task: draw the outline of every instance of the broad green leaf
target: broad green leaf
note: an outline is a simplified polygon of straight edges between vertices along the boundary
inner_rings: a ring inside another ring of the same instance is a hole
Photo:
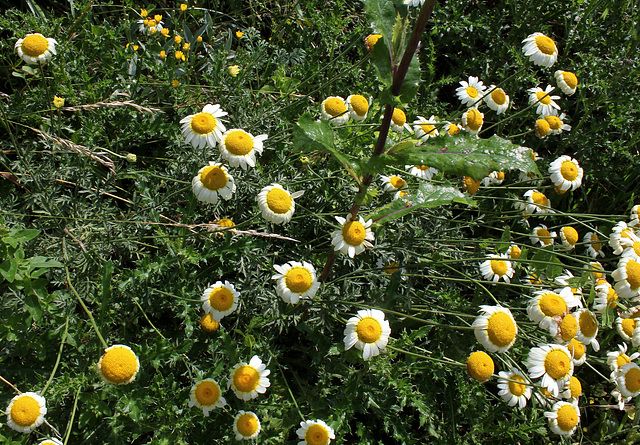
[[[393,202],[375,210],[366,217],[366,219],[371,219],[375,222],[384,223],[397,219],[417,209],[435,207],[452,203],[457,202],[469,204],[473,203],[472,199],[453,186],[447,185],[435,185],[427,181],[422,181],[417,191],[411,194],[393,201]]]
[[[417,54],[414,54],[409,66],[399,93],[400,100],[404,103],[408,103],[416,96],[421,76],[420,63]]]
[[[13,258],[9,258],[0,264],[0,275],[6,280],[11,283],[15,280],[15,276],[17,272],[18,266],[18,262]]]
[[[40,234],[40,231],[35,229],[15,229],[11,231],[11,236],[15,239],[20,242],[26,242],[34,238]]]
[[[390,88],[393,81],[393,75],[390,51],[388,46],[384,37],[383,36],[376,44],[373,49],[371,56],[371,60],[375,67],[380,81],[388,88]]]
[[[32,270],[38,268],[54,268],[63,267],[63,264],[58,261],[54,260],[41,256],[36,256],[29,259],[28,262],[29,269]]]
[[[393,0],[365,0],[365,4],[364,7],[368,22],[373,23],[375,28],[379,29],[381,34],[383,35],[385,46],[388,46],[392,39],[393,33],[393,29],[396,19],[397,13]]]
[[[446,136],[431,138],[425,143],[417,141],[410,145],[406,142],[394,146],[385,154],[370,158],[362,167],[363,171],[370,173],[379,173],[387,166],[392,165],[402,168],[406,165],[428,165],[437,169],[443,173],[461,176],[470,176],[478,181],[489,175],[492,171],[504,171],[518,169],[528,173],[540,174],[533,158],[531,149],[514,144],[508,140],[494,135],[486,140],[464,133],[452,137]]]
[[[334,131],[330,123],[325,120],[318,121],[312,118],[309,113],[305,113],[299,120],[296,126],[294,126],[294,147],[306,152],[319,150],[332,155],[352,176],[356,177],[355,166],[349,157],[339,151],[334,144]]]

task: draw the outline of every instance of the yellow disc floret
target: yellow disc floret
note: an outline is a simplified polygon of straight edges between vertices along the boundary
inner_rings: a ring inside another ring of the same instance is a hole
[[[504,276],[507,273],[508,267],[507,263],[505,261],[497,260],[490,260],[490,266],[493,273],[500,276]]]
[[[494,372],[495,366],[493,361],[489,355],[482,351],[476,351],[469,356],[466,363],[467,372],[470,377],[481,382],[488,380]]]
[[[567,306],[565,300],[559,295],[555,293],[550,292],[541,296],[539,300],[538,305],[543,314],[550,317],[563,315],[567,310]]]
[[[19,426],[24,428],[34,424],[40,415],[40,403],[32,397],[24,394],[23,396],[19,397],[13,402],[10,412],[10,416],[12,421]]]
[[[512,343],[516,334],[516,326],[510,316],[506,312],[497,311],[490,316],[487,322],[487,334],[491,343],[497,346],[502,347],[506,346]]]
[[[406,115],[401,109],[395,108],[393,111],[392,118],[392,122],[396,125],[400,127],[404,125],[406,122]]]
[[[305,435],[305,440],[306,444],[311,445],[324,445],[329,443],[329,433],[327,429],[323,425],[317,424],[313,424],[307,428]]]
[[[250,413],[244,413],[239,416],[236,421],[236,427],[238,431],[241,435],[246,437],[251,436],[257,432],[259,425],[258,420],[254,414]]]
[[[640,391],[640,371],[637,367],[633,367],[628,370],[625,375],[625,385],[628,391],[632,393],[636,393],[636,392]]]
[[[284,214],[290,211],[292,204],[292,200],[291,196],[287,192],[280,188],[274,187],[267,193],[266,198],[267,205],[271,211],[277,214]]]
[[[357,221],[349,221],[344,224],[342,231],[342,236],[345,242],[350,245],[354,246],[358,246],[362,244],[366,237],[366,228],[361,222]]]
[[[556,46],[552,39],[546,36],[542,35],[535,36],[535,43],[537,47],[543,54],[548,55],[553,55],[556,51]]]
[[[234,372],[232,376],[232,380],[235,387],[239,392],[249,393],[253,391],[258,387],[260,379],[260,375],[258,371],[252,366],[248,365],[240,365]]]
[[[249,134],[241,130],[235,130],[237,131],[232,131],[226,136],[224,141],[226,150],[230,153],[235,156],[242,156],[246,155],[252,151],[254,147],[253,141]]]
[[[31,57],[36,58],[42,55],[47,51],[49,44],[46,38],[39,34],[31,34],[24,38],[22,45],[22,50],[26,55]]]
[[[130,383],[135,377],[139,368],[139,363],[137,357],[130,348],[122,345],[114,345],[106,350],[104,355],[100,358],[99,366],[100,372],[106,381],[117,384],[123,384]]]
[[[347,111],[347,107],[343,100],[336,97],[333,97],[326,100],[324,104],[324,108],[327,114],[334,117],[342,114]]]
[[[369,109],[369,102],[364,96],[360,95],[352,95],[351,98],[350,103],[353,110],[358,116],[362,116],[366,115]]]
[[[219,321],[214,320],[211,314],[207,313],[201,317],[200,322],[201,327],[205,332],[210,333],[214,333],[219,329],[220,325]]]
[[[640,288],[640,263],[636,262],[636,261],[632,259],[628,261],[626,266],[626,270],[627,278],[626,279],[629,284],[630,288],[633,290]]]
[[[577,332],[578,324],[576,318],[571,314],[567,314],[562,320],[560,324],[560,329],[561,337],[563,341],[568,342],[576,336]]]
[[[567,404],[559,408],[557,412],[557,424],[559,429],[566,432],[570,431],[577,425],[578,421],[578,414],[573,406]]]
[[[220,286],[215,288],[210,292],[209,297],[209,302],[211,306],[214,310],[222,312],[230,310],[233,306],[234,302],[234,298],[233,294],[230,289],[223,286]]]
[[[190,127],[193,132],[200,135],[205,135],[210,133],[215,130],[217,124],[217,120],[211,113],[202,112],[193,116],[190,121]],[[179,51],[176,51],[176,58],[179,53],[183,54]]]
[[[200,174],[200,180],[204,187],[210,190],[219,190],[223,188],[227,185],[228,179],[227,175],[223,169],[219,166],[206,166]]]
[[[195,392],[195,398],[200,405],[204,406],[208,406],[215,405],[218,401],[221,395],[219,386],[215,382],[208,380],[200,382],[196,387]]]
[[[516,375],[511,376],[510,380],[514,380],[521,383],[512,382],[508,382],[509,392],[515,396],[520,397],[525,393],[527,386],[524,384],[525,380],[521,375],[514,374]]]
[[[285,278],[285,283],[288,289],[293,292],[301,294],[307,292],[311,287],[313,283],[313,279],[309,271],[304,267],[293,267],[286,273]]]
[[[373,343],[377,342],[380,338],[382,334],[382,327],[379,321],[372,317],[363,317],[357,324],[355,328],[358,339],[364,343]]]
[[[579,172],[577,167],[574,162],[566,160],[562,162],[560,170],[561,175],[565,180],[570,181],[574,181],[578,176]]]
[[[555,380],[562,379],[568,375],[571,370],[571,358],[562,350],[555,349],[546,354],[544,362],[544,367],[548,375]]]

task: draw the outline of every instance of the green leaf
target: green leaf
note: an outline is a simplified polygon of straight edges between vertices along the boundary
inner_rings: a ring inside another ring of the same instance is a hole
[[[0,275],[10,283],[14,281],[15,277],[18,267],[18,262],[13,258],[9,258],[0,264]]]
[[[379,173],[387,166],[392,165],[402,168],[406,165],[427,165],[435,168],[443,173],[459,176],[470,176],[478,181],[489,175],[492,171],[504,171],[518,169],[528,173],[535,173],[540,177],[540,173],[531,154],[531,149],[519,146],[506,139],[494,135],[486,140],[464,133],[452,137],[446,136],[431,138],[425,143],[418,141],[411,143],[405,142],[394,146],[385,154],[369,159],[362,167],[363,171],[370,173]]]
[[[393,80],[393,74],[391,56],[388,46],[384,37],[383,36],[376,44],[373,49],[371,56],[371,60],[376,70],[379,79],[387,88],[391,87]]]
[[[384,223],[397,219],[419,208],[430,208],[450,204],[454,202],[469,204],[473,203],[472,199],[454,187],[449,185],[435,185],[427,181],[422,181],[418,189],[415,193],[409,195],[395,200],[393,202],[375,210],[368,215],[366,219],[371,219],[375,222]]]
[[[352,176],[356,177],[355,165],[349,157],[339,151],[335,146],[333,129],[330,123],[325,120],[315,121],[308,112],[299,118],[298,124],[294,127],[294,147],[302,151],[306,152],[319,150],[332,155]]]
[[[421,73],[419,60],[417,54],[414,54],[409,66],[399,93],[400,100],[404,103],[408,103],[416,96],[421,78]]]
[[[11,235],[14,239],[20,242],[25,242],[29,241],[39,235],[41,231],[34,229],[19,229],[15,230],[12,230]]]
[[[364,7],[368,22],[373,23],[375,28],[380,30],[386,46],[392,41],[393,33],[393,29],[396,19],[397,12],[394,6],[394,2],[390,0],[365,0],[365,4]]]

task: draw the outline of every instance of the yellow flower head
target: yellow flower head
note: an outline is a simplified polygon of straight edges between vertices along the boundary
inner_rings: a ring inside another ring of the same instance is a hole
[[[102,378],[105,382],[120,385],[131,383],[135,379],[140,367],[139,360],[130,347],[123,345],[113,345],[105,350],[105,352],[98,362],[98,370]]]
[[[65,100],[65,99],[54,95],[53,102],[54,107],[58,109],[64,106]]]

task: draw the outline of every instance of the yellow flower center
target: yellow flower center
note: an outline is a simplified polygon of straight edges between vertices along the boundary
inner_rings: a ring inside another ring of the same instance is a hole
[[[463,181],[464,186],[466,190],[470,195],[474,195],[479,189],[480,185],[480,181],[475,181],[472,177],[468,176],[464,176]]]
[[[619,368],[625,364],[632,362],[626,354],[619,354],[617,358],[616,359],[616,364],[618,368]]]
[[[622,238],[626,238],[631,239],[632,230],[630,228],[626,228],[620,232],[620,237]]]
[[[550,130],[550,126],[548,121],[544,119],[539,119],[536,121],[535,130],[536,136],[540,138],[543,138],[547,136]]]
[[[329,443],[329,433],[327,429],[323,425],[317,424],[313,424],[307,428],[305,435],[305,440],[308,445],[325,445]]]
[[[220,390],[219,386],[215,382],[209,381],[203,381],[198,383],[195,390],[195,398],[200,405],[204,406],[208,406],[215,405],[218,401],[220,397]]]
[[[580,318],[579,322],[580,328],[581,333],[586,337],[594,337],[596,334],[598,329],[598,325],[596,320],[594,316],[588,311],[582,311],[580,314]]]
[[[235,156],[243,156],[251,152],[254,148],[254,144],[252,139],[249,134],[241,130],[237,130],[231,132],[226,136],[224,141],[226,150],[230,153]]]
[[[380,338],[382,334],[382,327],[379,321],[372,317],[363,317],[357,324],[355,329],[358,338],[361,342],[366,343],[373,343],[377,342]]]
[[[562,126],[562,122],[557,116],[549,115],[550,116],[545,116],[545,120],[549,123],[550,129],[555,131],[560,130],[561,126]]]
[[[115,347],[107,351],[103,356],[101,362],[101,372],[107,381],[118,384],[130,381],[138,370],[138,362],[134,353],[126,347]]]
[[[394,188],[399,189],[405,187],[406,185],[405,181],[401,178],[397,176],[392,176],[389,178],[389,182]]]
[[[234,302],[234,296],[231,290],[223,286],[218,286],[211,291],[209,295],[209,302],[212,308],[217,311],[222,312],[230,310],[233,306]]]
[[[267,205],[271,211],[277,214],[285,214],[291,210],[292,204],[292,199],[289,193],[282,189],[274,187],[267,193],[266,197],[266,201]]]
[[[342,229],[342,236],[345,242],[350,245],[354,246],[358,246],[363,243],[366,237],[366,229],[364,225],[358,221],[350,221],[345,223]]]
[[[236,389],[241,392],[248,393],[252,392],[258,387],[260,379],[260,375],[258,371],[253,367],[249,365],[240,365],[234,372],[232,378],[233,383]]]
[[[468,375],[475,380],[482,381],[488,380],[494,372],[494,363],[489,355],[482,351],[476,351],[469,356],[466,363],[466,367]]]
[[[565,300],[559,295],[555,293],[550,292],[541,296],[539,300],[538,305],[543,314],[548,317],[559,316],[563,315],[567,310],[567,306]]]
[[[258,428],[258,420],[255,415],[249,413],[245,413],[240,415],[236,421],[236,428],[240,434],[246,437],[251,436],[257,432]]]
[[[384,272],[391,275],[399,270],[399,264],[396,262],[391,262],[386,266],[384,268]]]
[[[509,255],[512,257],[510,258],[518,259],[521,255],[521,249],[517,246],[513,245],[515,246],[511,246],[509,250]]]
[[[510,316],[504,312],[497,311],[490,316],[487,322],[487,334],[491,343],[499,347],[503,347],[509,345],[514,340],[516,333],[516,326]]]
[[[370,51],[371,51],[377,42],[382,36],[381,34],[370,34],[366,39],[366,44]]]
[[[496,179],[500,181],[503,181],[505,177],[505,172],[501,171],[496,173]]]
[[[545,370],[549,376],[556,380],[564,378],[571,370],[571,359],[563,350],[554,349],[547,353],[544,363]]]
[[[40,406],[37,400],[32,397],[27,395],[23,395],[14,401],[10,414],[12,421],[20,427],[27,427],[34,424],[40,415]]]
[[[400,127],[404,125],[406,121],[406,115],[401,109],[395,108],[392,115],[392,120],[395,125]]]
[[[466,122],[470,130],[474,131],[478,131],[481,127],[483,123],[483,118],[480,112],[476,109],[472,109],[467,112]]]
[[[560,324],[561,336],[563,341],[567,342],[573,339],[577,333],[578,324],[576,318],[571,314],[567,314],[562,320]]]
[[[543,35],[535,36],[535,43],[537,47],[543,54],[548,55],[552,55],[556,52],[556,48],[555,44],[552,39],[548,37]]]
[[[346,103],[345,105],[344,101],[336,97],[333,97],[326,100],[324,104],[324,108],[326,113],[333,117],[337,116],[346,112],[347,110]]]
[[[228,179],[227,175],[223,169],[219,166],[206,166],[200,174],[200,180],[204,187],[210,190],[216,191],[223,188],[227,185]]]
[[[566,160],[562,162],[560,170],[561,175],[565,180],[570,181],[574,181],[578,176],[578,168],[575,163],[569,160]]]
[[[201,327],[204,331],[208,333],[212,333],[216,331],[219,328],[220,324],[218,321],[214,320],[211,314],[207,313],[201,317],[200,322]]]
[[[494,274],[499,276],[503,276],[507,273],[508,269],[508,266],[506,262],[501,260],[490,260],[490,265],[491,269]]]
[[[618,296],[613,286],[610,286],[607,296],[607,304],[610,309],[614,309],[616,307],[617,299],[618,301]]]
[[[582,392],[582,387],[580,381],[574,376],[572,376],[570,380],[569,385],[570,393],[572,398],[576,398],[579,397]]]
[[[640,287],[640,263],[639,263],[632,259],[627,263],[626,267],[627,281],[629,284],[631,289],[635,291]]]
[[[469,97],[473,99],[476,99],[478,96],[478,91],[475,87],[471,86],[467,86],[469,87],[466,87],[466,92]]]
[[[235,225],[232,220],[225,218],[218,220],[216,224],[217,224],[222,227],[230,228],[235,226]]]
[[[503,90],[499,88],[495,88],[491,93],[491,99],[498,105],[504,105],[506,102],[506,96]]]
[[[306,268],[297,266],[292,268],[286,273],[285,278],[285,282],[288,289],[293,292],[301,294],[308,291],[311,287],[313,283],[313,279],[311,274]]]
[[[39,34],[33,34],[24,38],[22,45],[22,52],[28,56],[36,58],[42,55],[47,51],[49,44],[46,38]]]
[[[509,392],[513,395],[517,397],[521,396],[525,393],[526,389],[525,381],[523,377],[519,375],[514,375],[510,377],[510,380],[513,380],[524,383],[508,382]]]
[[[578,80],[575,74],[570,72],[564,71],[562,73],[562,77],[565,83],[569,88],[573,89],[577,88]]]
[[[158,14],[157,14],[155,15],[154,16],[154,20],[159,23],[162,19],[162,15]]]
[[[359,116],[364,116],[368,112],[369,106],[368,100],[364,96],[360,95],[353,95],[350,100],[351,107],[355,113]]]
[[[414,167],[422,171],[425,171],[429,169],[429,166],[425,165],[414,165]]]
[[[551,99],[549,94],[545,92],[541,91],[540,91],[536,93],[537,100],[541,103],[545,105],[549,105],[551,103]]]
[[[190,122],[190,127],[192,131],[200,135],[206,135],[212,132],[216,129],[217,125],[217,120],[211,113],[202,112],[193,116]],[[176,57],[179,58],[178,55],[179,51],[176,52]]]
[[[459,133],[460,132],[460,128],[456,125],[455,124],[451,124],[448,129],[448,134],[451,136],[453,136]]]
[[[552,241],[552,239],[550,233],[547,229],[541,228],[539,228],[536,233],[536,235],[544,245],[549,245]]]
[[[420,127],[425,134],[428,135],[432,135],[435,131],[435,126],[428,124],[421,124]]]
[[[548,206],[548,198],[542,193],[538,192],[534,192],[531,196],[531,199],[533,203],[539,206]]]
[[[634,241],[631,247],[632,247],[636,255],[640,256],[640,242],[638,241]]]
[[[629,337],[631,337],[636,326],[636,320],[631,318],[627,318],[622,320],[621,325],[622,331]]]
[[[557,424],[559,429],[566,432],[570,431],[577,425],[578,421],[578,415],[574,407],[570,405],[563,405],[558,409],[557,414]]]
[[[580,360],[583,356],[585,352],[585,346],[574,338],[571,341],[567,346],[567,348],[572,355],[575,360]]]
[[[628,391],[634,393],[640,391],[640,369],[633,367],[626,372],[625,377],[625,385]]]
[[[561,229],[564,235],[566,242],[572,246],[576,244],[578,242],[579,238],[577,231],[572,227],[568,226],[566,226]]]
[[[591,234],[590,239],[591,246],[594,250],[599,251],[601,250],[601,245],[600,238],[595,234]]]

